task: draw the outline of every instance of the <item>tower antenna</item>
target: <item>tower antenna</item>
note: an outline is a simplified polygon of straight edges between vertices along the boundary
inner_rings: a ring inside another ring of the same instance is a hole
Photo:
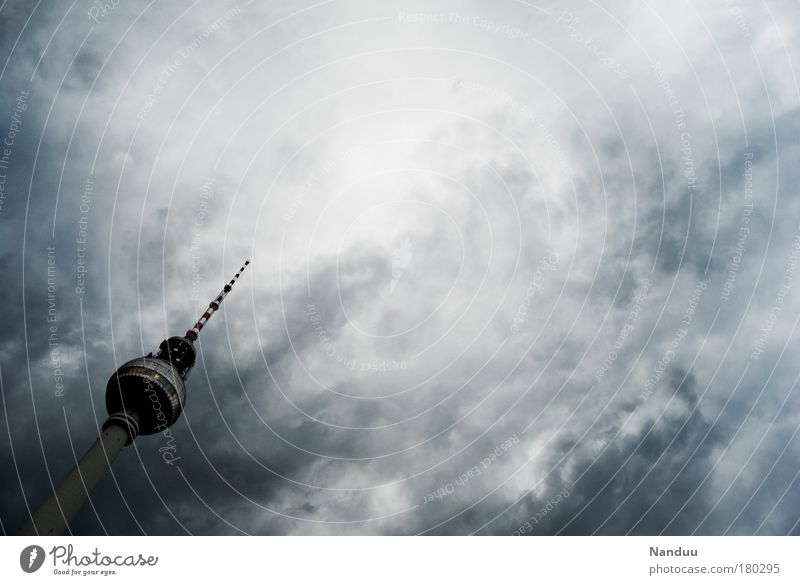
[[[193,327],[186,332],[185,337],[192,342],[196,341],[202,329],[213,314],[219,309],[220,305],[247,266],[251,262],[247,260],[231,280],[224,287],[217,297],[211,301],[207,309]]]

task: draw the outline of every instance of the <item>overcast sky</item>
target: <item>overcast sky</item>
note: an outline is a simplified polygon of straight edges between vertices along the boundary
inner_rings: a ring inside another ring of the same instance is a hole
[[[800,406],[797,322],[800,315],[799,97],[800,7],[789,1],[669,4],[647,1],[610,3],[361,1],[283,2],[70,2],[10,0],[0,3],[0,271],[5,286],[0,344],[0,529],[13,535],[96,437],[105,417],[105,382],[119,364],[155,349],[165,336],[182,334],[247,258],[253,262],[203,333],[183,415],[167,436],[145,436],[123,451],[71,527],[80,534],[800,534]]]

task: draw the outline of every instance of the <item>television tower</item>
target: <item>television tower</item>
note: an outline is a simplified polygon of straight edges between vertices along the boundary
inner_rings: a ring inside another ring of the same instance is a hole
[[[211,303],[195,325],[182,337],[174,336],[162,341],[157,353],[134,359],[122,365],[109,379],[106,390],[106,407],[109,415],[102,427],[102,434],[20,531],[20,535],[61,535],[87,499],[92,490],[124,446],[130,445],[139,435],[149,435],[161,432],[176,422],[185,404],[186,394],[185,381],[196,360],[194,344],[204,326],[220,305],[249,263],[249,259]]]

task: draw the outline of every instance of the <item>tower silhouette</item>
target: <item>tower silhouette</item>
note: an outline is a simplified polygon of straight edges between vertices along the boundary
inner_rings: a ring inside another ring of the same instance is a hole
[[[194,344],[204,326],[220,305],[249,263],[249,259],[210,304],[202,316],[184,336],[174,336],[162,341],[157,353],[133,359],[120,366],[107,383],[105,400],[108,418],[103,425],[101,435],[45,502],[38,509],[20,531],[20,535],[62,535],[71,521],[83,505],[92,490],[124,446],[131,444],[139,435],[149,435],[164,431],[178,420],[185,404],[186,396],[185,381],[195,362],[196,356]]]

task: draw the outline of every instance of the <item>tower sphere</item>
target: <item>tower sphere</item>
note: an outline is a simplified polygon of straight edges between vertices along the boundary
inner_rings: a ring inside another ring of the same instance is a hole
[[[191,342],[181,337],[172,337],[163,341],[157,354],[136,358],[122,365],[109,379],[106,390],[106,407],[110,415],[127,411],[135,414],[138,424],[138,434],[147,435],[160,432],[172,425],[180,417],[186,399],[185,378],[195,361],[195,351]]]
[[[139,434],[146,435],[157,433],[172,425],[178,418],[182,410],[186,394],[185,383],[172,365],[155,358],[139,357],[124,364],[110,377],[106,391],[106,407],[109,414],[133,410],[138,416]]]

